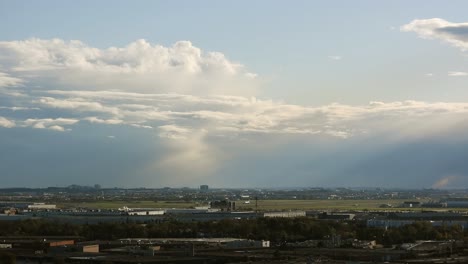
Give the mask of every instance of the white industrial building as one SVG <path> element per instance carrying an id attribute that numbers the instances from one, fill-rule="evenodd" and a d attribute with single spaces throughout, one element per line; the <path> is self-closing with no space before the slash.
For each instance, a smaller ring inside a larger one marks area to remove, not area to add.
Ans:
<path id="1" fill-rule="evenodd" d="M 57 208 L 55 204 L 36 203 L 32 204 L 31 204 L 26 207 L 29 209 L 33 209 L 37 210 L 44 209 L 55 209 Z"/>

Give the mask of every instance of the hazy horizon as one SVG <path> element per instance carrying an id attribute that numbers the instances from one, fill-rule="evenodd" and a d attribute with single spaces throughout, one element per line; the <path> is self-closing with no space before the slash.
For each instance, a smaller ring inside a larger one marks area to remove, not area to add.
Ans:
<path id="1" fill-rule="evenodd" d="M 357 186 L 353 187 L 347 186 L 289 186 L 273 187 L 251 186 L 228 187 L 218 186 L 209 186 L 209 191 L 216 190 L 263 190 L 296 191 L 314 190 L 318 189 L 329 190 L 345 189 L 350 190 L 363 190 L 374 191 L 378 190 L 387 191 L 395 191 L 399 190 L 404 191 L 420 191 L 424 190 L 441 191 L 457 191 L 466 190 L 467 188 L 460 187 L 446 188 L 448 187 L 436 188 L 431 187 L 427 188 L 417 188 L 393 187 L 389 186 L 385 187 L 371 186 Z M 170 186 L 154 187 L 132 186 L 100 186 L 97 188 L 93 185 L 84 185 L 70 184 L 72 185 L 54 186 L 24 186 L 2 187 L 0 190 L 22 189 L 35 190 L 37 189 L 42 190 L 52 188 L 61 189 L 80 188 L 92 190 L 102 190 L 125 189 L 129 190 L 144 189 L 150 190 L 171 189 L 181 190 L 179 189 L 200 190 L 200 185 L 197 186 Z M 205 185 L 207 184 L 200 184 Z"/>
<path id="2" fill-rule="evenodd" d="M 359 186 L 401 188 L 468 188 L 468 89 L 468 35 L 467 2 L 409 1 L 378 2 L 372 1 L 261 1 L 226 2 L 198 1 L 97 1 L 0 1 L 0 41 L 0 187 L 90 185 L 148 187 L 211 185 L 241 188 L 247 186 L 281 187 L 286 186 Z"/>

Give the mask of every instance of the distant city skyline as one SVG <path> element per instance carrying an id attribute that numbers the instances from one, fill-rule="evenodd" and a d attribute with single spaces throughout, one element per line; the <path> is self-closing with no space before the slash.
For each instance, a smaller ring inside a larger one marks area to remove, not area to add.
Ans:
<path id="1" fill-rule="evenodd" d="M 468 188 L 468 121 L 468 36 L 467 1 L 453 1 L 448 4 L 438 1 L 395 1 L 383 3 L 372 1 L 260 1 L 228 2 L 190 1 L 78 1 L 0 1 L 0 40 L 0 188 L 62 186 L 74 184 L 125 187 L 196 187 L 204 184 L 215 187 L 278 187 L 311 186 L 434 188 Z"/>

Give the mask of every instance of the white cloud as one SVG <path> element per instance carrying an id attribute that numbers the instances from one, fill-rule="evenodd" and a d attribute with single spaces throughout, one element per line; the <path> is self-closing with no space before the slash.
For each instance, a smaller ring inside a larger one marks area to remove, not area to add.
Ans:
<path id="1" fill-rule="evenodd" d="M 407 24 L 400 27 L 400 30 L 406 32 L 414 32 L 422 38 L 431 39 L 439 39 L 452 45 L 464 51 L 468 49 L 468 23 L 452 23 L 440 18 L 433 18 L 431 19 L 418 19 L 414 20 Z"/>
<path id="2" fill-rule="evenodd" d="M 456 77 L 459 76 L 468 76 L 468 72 L 453 71 L 449 71 L 451 72 L 448 72 L 448 76 Z"/>
<path id="3" fill-rule="evenodd" d="M 15 97 L 19 98 L 22 97 L 26 97 L 28 96 L 24 93 L 20 91 L 16 90 L 9 89 L 0 87 L 0 94 L 6 97 Z"/>
<path id="4" fill-rule="evenodd" d="M 113 107 L 104 107 L 101 103 L 97 102 L 93 102 L 85 101 L 79 98 L 69 99 L 64 100 L 62 99 L 58 99 L 50 97 L 42 97 L 34 102 L 44 106 L 54 108 L 68 109 L 86 112 L 101 112 L 113 114 L 118 114 L 117 108 Z"/>
<path id="5" fill-rule="evenodd" d="M 158 127 L 160 131 L 160 132 L 159 136 L 163 138 L 174 139 L 188 139 L 189 137 L 193 132 L 192 130 L 188 128 L 175 125 L 164 125 Z"/>
<path id="6" fill-rule="evenodd" d="M 56 125 L 52 125 L 52 126 L 47 127 L 47 129 L 56 131 L 63 132 L 67 130 L 64 127 Z M 46 128 L 41 125 L 42 126 L 38 127 L 40 126 L 36 127 L 35 128 Z"/>
<path id="7" fill-rule="evenodd" d="M 0 127 L 11 128 L 16 126 L 15 122 L 8 119 L 0 116 Z"/>
<path id="8" fill-rule="evenodd" d="M 0 87 L 4 87 L 15 86 L 21 85 L 23 82 L 23 80 L 19 78 L 13 77 L 10 75 L 6 73 L 2 72 L 0 72 Z"/>
<path id="9" fill-rule="evenodd" d="M 332 136 L 339 138 L 345 139 L 351 136 L 351 134 L 349 132 L 345 131 L 340 131 L 332 130 L 328 130 L 330 131 L 326 131 L 325 133 Z"/>
<path id="10" fill-rule="evenodd" d="M 53 96 L 61 96 L 60 100 L 53 97 L 40 97 L 39 104 L 58 107 L 66 113 L 75 115 L 79 113 L 93 110 L 96 115 L 91 117 L 84 116 L 79 119 L 98 124 L 125 124 L 138 128 L 150 129 L 158 126 L 160 137 L 179 140 L 186 139 L 193 130 L 205 130 L 207 134 L 244 133 L 299 134 L 322 135 L 332 136 L 345 139 L 362 133 L 372 131 L 376 126 L 383 127 L 405 120 L 411 120 L 423 117 L 431 118 L 443 115 L 455 115 L 468 112 L 468 103 L 432 103 L 416 101 L 382 102 L 371 102 L 367 105 L 347 105 L 335 103 L 316 107 L 311 107 L 287 104 L 270 100 L 262 100 L 254 97 L 226 96 L 201 96 L 177 94 L 149 94 L 118 92 L 63 91 L 45 91 Z M 383 120 L 389 123 L 384 124 Z"/>
<path id="11" fill-rule="evenodd" d="M 84 120 L 89 121 L 91 123 L 104 124 L 113 125 L 122 124 L 123 122 L 123 120 L 115 119 L 101 119 L 97 117 L 86 117 L 88 118 L 84 118 Z"/>
<path id="12" fill-rule="evenodd" d="M 182 177 L 189 173 L 201 175 L 216 170 L 219 162 L 230 154 L 222 148 L 223 144 L 243 144 L 252 138 L 262 138 L 262 144 L 271 146 L 294 139 L 324 138 L 341 142 L 355 137 L 388 134 L 395 137 L 420 137 L 437 132 L 463 120 L 468 112 L 468 103 L 406 101 L 388 102 L 373 102 L 361 105 L 350 105 L 335 103 L 315 107 L 298 105 L 254 97 L 259 78 L 242 66 L 227 59 L 223 54 L 204 52 L 188 42 L 178 42 L 170 47 L 153 45 L 144 41 L 137 41 L 122 48 L 96 49 L 78 41 L 46 40 L 34 39 L 20 42 L 0 42 L 0 54 L 5 55 L 5 60 L 0 61 L 0 67 L 8 69 L 8 78 L 17 78 L 16 83 L 9 82 L 8 86 L 19 86 L 24 80 L 33 85 L 16 89 L 21 98 L 1 98 L 12 101 L 1 109 L 20 110 L 41 109 L 40 117 L 65 117 L 61 118 L 28 118 L 28 112 L 14 113 L 6 111 L 10 116 L 0 117 L 0 127 L 23 127 L 61 131 L 68 131 L 80 121 L 87 121 L 86 128 L 103 125 L 116 125 L 132 127 L 132 131 L 143 129 L 157 137 L 158 147 L 166 148 L 154 163 L 151 172 L 157 170 L 175 172 Z M 334 55 L 330 59 L 339 60 L 342 56 Z M 114 138 L 105 134 L 101 138 Z"/>
<path id="13" fill-rule="evenodd" d="M 0 109 L 5 109 L 13 111 L 23 111 L 36 110 L 40 110 L 40 108 L 34 107 L 26 107 L 16 106 L 10 107 L 0 106 Z"/>
<path id="14" fill-rule="evenodd" d="M 151 126 L 139 124 L 129 124 L 132 126 L 138 128 L 153 129 L 153 127 Z"/>
<path id="15" fill-rule="evenodd" d="M 25 78 L 37 84 L 46 86 L 67 87 L 71 89 L 106 89 L 154 92 L 178 92 L 194 94 L 255 94 L 258 84 L 256 74 L 247 71 L 243 65 L 233 62 L 226 58 L 224 54 L 217 52 L 205 52 L 188 41 L 180 41 L 169 47 L 152 44 L 144 40 L 138 40 L 123 47 L 110 47 L 106 49 L 94 48 L 78 40 L 67 41 L 56 39 L 47 40 L 39 39 L 31 39 L 22 41 L 0 41 L 0 48 L 1 59 L 0 66 L 9 70 L 20 78 Z"/>
<path id="16" fill-rule="evenodd" d="M 163 154 L 142 170 L 153 171 L 162 171 L 169 175 L 176 175 L 182 179 L 188 174 L 193 175 L 192 181 L 204 175 L 212 175 L 224 160 L 229 160 L 234 153 L 226 152 L 224 146 L 243 146 L 261 137 L 263 144 L 273 147 L 298 139 L 303 140 L 324 138 L 336 142 L 385 135 L 388 142 L 414 138 L 420 138 L 449 130 L 455 125 L 465 122 L 468 111 L 468 103 L 408 101 L 385 102 L 375 101 L 362 105 L 349 105 L 336 103 L 313 107 L 289 104 L 280 101 L 266 100 L 253 97 L 231 96 L 203 96 L 179 94 L 155 94 L 103 91 L 64 91 L 54 90 L 37 93 L 30 93 L 31 102 L 45 107 L 41 114 L 46 113 L 47 107 L 53 108 L 52 114 L 70 118 L 31 118 L 24 120 L 7 117 L 10 125 L 52 130 L 61 132 L 68 131 L 81 120 L 96 126 L 103 125 L 116 125 L 129 126 L 135 129 L 145 129 L 150 133 L 154 133 Z M 94 109 L 91 117 L 87 108 Z M 0 118 L 0 125 L 7 122 Z M 41 96 L 45 92 L 49 97 Z"/>
<path id="17" fill-rule="evenodd" d="M 61 132 L 70 130 L 71 129 L 67 129 L 63 126 L 67 126 L 75 124 L 80 121 L 76 119 L 66 118 L 60 118 L 52 119 L 54 118 L 49 118 L 39 119 L 31 118 L 29 119 L 25 119 L 27 120 L 21 122 L 21 126 L 26 127 L 30 127 L 40 129 L 47 129 Z"/>

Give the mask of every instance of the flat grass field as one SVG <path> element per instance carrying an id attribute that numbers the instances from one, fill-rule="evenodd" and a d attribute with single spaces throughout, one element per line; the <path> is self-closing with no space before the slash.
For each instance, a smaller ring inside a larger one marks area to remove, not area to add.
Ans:
<path id="1" fill-rule="evenodd" d="M 409 210 L 423 210 L 420 208 L 380 208 L 379 206 L 383 204 L 389 204 L 395 207 L 408 200 L 398 200 L 392 199 L 394 200 L 258 200 L 258 210 L 261 211 L 284 210 Z M 95 202 L 73 203 L 60 203 L 57 205 L 61 208 L 65 208 L 78 207 L 100 209 L 116 209 L 125 206 L 132 208 L 192 208 L 196 206 L 206 206 L 206 204 L 192 202 L 170 201 L 97 201 Z M 238 210 L 255 210 L 255 201 L 251 200 L 249 204 L 243 203 L 246 201 L 236 201 L 236 206 Z M 432 210 L 428 208 L 424 208 L 424 210 Z"/>
<path id="2" fill-rule="evenodd" d="M 258 200 L 258 210 L 266 211 L 273 210 L 367 210 L 394 210 L 398 209 L 400 210 L 403 208 L 380 208 L 379 206 L 383 204 L 389 204 L 395 207 L 408 200 Z M 249 204 L 245 204 L 241 201 L 237 202 L 236 205 L 237 209 L 250 208 L 255 209 L 255 201 L 251 200 Z M 420 208 L 414 208 L 420 210 Z"/>

